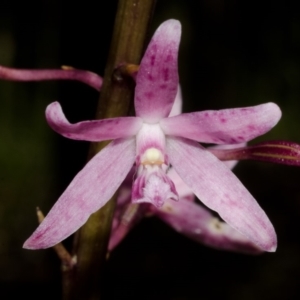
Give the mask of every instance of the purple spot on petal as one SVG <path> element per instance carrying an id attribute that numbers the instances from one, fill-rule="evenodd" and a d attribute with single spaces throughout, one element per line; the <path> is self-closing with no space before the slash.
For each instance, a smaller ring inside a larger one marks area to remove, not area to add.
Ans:
<path id="1" fill-rule="evenodd" d="M 169 79 L 169 70 L 170 69 L 166 68 L 162 70 L 163 74 L 164 81 L 168 81 Z"/>
<path id="2" fill-rule="evenodd" d="M 209 113 L 207 112 L 205 113 L 204 114 L 205 117 L 209 117 Z"/>
<path id="3" fill-rule="evenodd" d="M 153 76 L 149 73 L 147 76 L 150 81 L 153 81 Z"/>
<path id="4" fill-rule="evenodd" d="M 242 136 L 238 136 L 237 139 L 242 140 L 244 140 L 244 137 Z"/>
<path id="5" fill-rule="evenodd" d="M 144 94 L 146 98 L 150 99 L 153 98 L 154 95 L 153 92 L 149 91 L 151 92 L 147 92 Z"/>
<path id="6" fill-rule="evenodd" d="M 224 143 L 227 143 L 228 141 L 228 140 L 224 138 L 221 138 L 218 140 Z"/>
<path id="7" fill-rule="evenodd" d="M 256 129 L 254 125 L 248 125 L 248 127 L 247 127 L 250 131 L 254 131 Z"/>
<path id="8" fill-rule="evenodd" d="M 152 50 L 154 52 L 158 51 L 157 50 L 157 44 L 153 44 L 152 47 L 151 51 Z"/>
<path id="9" fill-rule="evenodd" d="M 253 112 L 254 111 L 253 108 L 241 108 L 241 111 L 246 112 Z"/>
<path id="10" fill-rule="evenodd" d="M 162 89 L 166 89 L 167 87 L 167 85 L 165 84 L 163 84 L 159 86 L 161 90 Z"/>
<path id="11" fill-rule="evenodd" d="M 225 118 L 221 118 L 220 120 L 222 123 L 226 123 L 227 120 Z"/>
<path id="12" fill-rule="evenodd" d="M 33 241 L 36 241 L 40 239 L 43 234 L 44 234 L 45 230 L 43 230 L 43 231 L 39 233 L 34 236 Z"/>
<path id="13" fill-rule="evenodd" d="M 154 67 L 155 61 L 156 56 L 155 55 L 151 55 L 150 59 L 151 61 L 150 63 L 152 67 L 153 65 Z"/>
<path id="14" fill-rule="evenodd" d="M 173 58 L 172 54 L 171 54 L 167 55 L 167 56 L 165 60 L 165 62 L 169 62 L 173 60 Z"/>

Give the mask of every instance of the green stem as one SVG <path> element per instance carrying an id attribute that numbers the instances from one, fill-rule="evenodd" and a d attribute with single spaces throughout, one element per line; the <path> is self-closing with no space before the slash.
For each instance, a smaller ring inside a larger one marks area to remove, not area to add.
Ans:
<path id="1" fill-rule="evenodd" d="M 128 114 L 133 93 L 133 85 L 128 82 L 125 78 L 113 76 L 115 68 L 119 66 L 123 63 L 129 63 L 138 64 L 140 61 L 145 41 L 147 31 L 155 4 L 156 0 L 119 0 L 110 52 L 105 72 L 103 85 L 96 115 L 97 119 L 103 118 L 116 117 Z M 77 259 L 77 264 L 75 268 L 63 271 L 63 300 L 84 299 L 100 299 L 101 291 L 101 279 L 103 275 L 103 270 L 113 214 L 115 206 L 115 196 L 102 209 L 92 215 L 84 226 L 76 233 L 74 243 L 73 254 Z M 108 143 L 93 143 L 90 148 L 89 159 L 104 147 Z"/>

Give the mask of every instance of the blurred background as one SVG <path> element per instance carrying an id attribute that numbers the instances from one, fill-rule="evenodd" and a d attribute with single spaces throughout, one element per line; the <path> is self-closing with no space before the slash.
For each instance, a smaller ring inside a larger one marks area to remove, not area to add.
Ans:
<path id="1" fill-rule="evenodd" d="M 279 247 L 276 253 L 253 256 L 217 251 L 198 244 L 178 234 L 159 220 L 152 218 L 143 220 L 111 255 L 107 265 L 104 294 L 106 299 L 119 299 L 125 296 L 131 299 L 249 299 L 300 299 L 300 236 L 298 232 L 300 216 L 300 168 L 249 161 L 240 163 L 234 171 L 266 211 L 278 234 Z M 149 38 L 161 22 L 169 18 L 179 19 L 184 27 L 179 59 L 180 73 L 184 101 L 184 112 L 246 106 L 272 101 L 277 103 L 283 111 L 283 116 L 279 124 L 270 132 L 256 141 L 275 139 L 292 140 L 300 144 L 300 18 L 295 1 L 181 0 L 158 0 Z M 59 100 L 70 122 L 93 119 L 98 97 L 98 93 L 80 83 L 64 82 L 21 83 L 0 81 L 0 299 L 20 295 L 33 299 L 60 299 L 60 263 L 52 250 L 30 251 L 22 249 L 22 244 L 37 226 L 35 207 L 39 206 L 46 213 L 86 161 L 88 143 L 69 140 L 59 136 L 47 126 L 44 116 L 45 107 L 54 100 Z M 100 10 L 95 9 L 95 2 L 88 0 L 76 4 L 72 1 L 44 0 L 2 0 L 0 6 L 0 65 L 22 68 L 57 68 L 64 64 L 103 74 L 109 46 L 117 1 L 102 1 Z"/>

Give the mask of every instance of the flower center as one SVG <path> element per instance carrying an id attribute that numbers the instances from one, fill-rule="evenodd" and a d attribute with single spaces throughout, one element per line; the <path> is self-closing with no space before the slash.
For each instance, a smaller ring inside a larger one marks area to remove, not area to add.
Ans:
<path id="1" fill-rule="evenodd" d="M 145 151 L 141 158 L 141 164 L 144 165 L 160 165 L 164 164 L 164 160 L 163 155 L 161 151 L 155 148 L 150 148 Z"/>
<path id="2" fill-rule="evenodd" d="M 166 141 L 164 132 L 162 130 L 159 124 L 151 124 L 143 123 L 142 127 L 139 131 L 136 137 L 136 143 L 137 151 L 136 164 L 137 168 L 136 177 L 132 187 L 132 203 L 151 203 L 157 207 L 161 207 L 167 199 L 172 199 L 178 200 L 178 195 L 174 184 L 171 179 L 167 176 L 166 172 L 168 167 L 168 159 L 165 150 Z"/>

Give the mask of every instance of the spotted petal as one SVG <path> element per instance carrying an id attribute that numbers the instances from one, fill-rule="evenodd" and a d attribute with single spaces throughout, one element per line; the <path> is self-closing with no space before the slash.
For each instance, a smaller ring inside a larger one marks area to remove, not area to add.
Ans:
<path id="1" fill-rule="evenodd" d="M 89 121 L 85 121 L 74 124 L 70 124 L 66 118 L 59 103 L 58 102 L 54 102 L 47 106 L 46 113 L 46 118 L 48 123 L 52 129 L 65 137 L 72 139 L 78 140 L 95 141 L 112 140 L 112 139 L 129 137 L 135 135 L 142 126 L 142 122 L 141 118 L 135 117 L 123 117 L 106 119 Z"/>
<path id="2" fill-rule="evenodd" d="M 149 123 L 153 123 L 157 122 L 162 118 L 168 116 L 172 108 L 177 91 L 179 81 L 178 76 L 177 58 L 181 32 L 181 27 L 180 22 L 173 20 L 169 20 L 161 24 L 161 25 L 156 31 L 152 39 L 149 44 L 145 54 L 141 62 L 138 74 L 136 79 L 135 100 L 135 107 L 136 115 L 142 118 Z"/>
<path id="3" fill-rule="evenodd" d="M 118 139 L 111 143 L 89 161 L 82 171 L 78 173 L 71 183 L 52 208 L 42 223 L 25 243 L 23 248 L 34 249 L 47 248 L 53 246 L 69 236 L 85 223 L 90 215 L 102 207 L 111 198 L 130 170 L 135 160 L 135 143 L 134 139 Z"/>
<path id="4" fill-rule="evenodd" d="M 224 220 L 231 226 L 247 237 L 265 251 L 275 251 L 277 242 L 274 229 L 268 218 L 252 196 L 231 171 L 213 155 L 197 143 L 190 140 L 179 138 L 167 138 L 167 148 L 170 161 L 176 171 L 182 179 L 192 190 L 199 199 L 207 206 L 213 210 L 217 211 Z"/>
<path id="5" fill-rule="evenodd" d="M 228 225 L 212 215 L 208 210 L 194 202 L 187 201 L 181 198 L 179 202 L 169 201 L 160 209 L 155 211 L 155 214 L 161 219 L 172 227 L 178 232 L 196 241 L 211 247 L 223 250 L 228 250 L 251 254 L 255 254 L 263 251 L 244 236 Z"/>
<path id="6" fill-rule="evenodd" d="M 175 136 L 182 137 L 206 143 L 223 144 L 232 144 L 246 142 L 255 138 L 267 132 L 276 125 L 281 117 L 281 112 L 278 106 L 273 103 L 267 103 L 265 104 L 243 108 L 227 109 L 216 111 L 206 111 L 183 114 L 169 118 L 165 118 L 160 121 L 161 126 L 165 134 Z"/>

